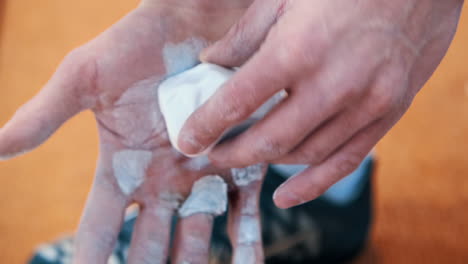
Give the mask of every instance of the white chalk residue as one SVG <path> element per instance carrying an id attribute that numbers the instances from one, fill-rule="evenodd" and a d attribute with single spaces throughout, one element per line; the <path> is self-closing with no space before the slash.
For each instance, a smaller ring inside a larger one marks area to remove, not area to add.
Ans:
<path id="1" fill-rule="evenodd" d="M 166 43 L 163 49 L 163 58 L 166 69 L 166 76 L 171 76 L 177 74 L 193 67 L 200 62 L 199 61 L 198 56 L 202 49 L 207 46 L 206 41 L 198 38 L 190 38 L 180 43 Z"/>
<path id="2" fill-rule="evenodd" d="M 149 263 L 160 264 L 167 263 L 162 261 L 165 259 L 165 247 L 163 246 L 164 242 L 162 241 L 148 241 L 142 246 L 145 247 L 144 253 L 145 251 L 146 255 L 138 257 L 135 258 L 138 260 L 130 263 Z"/>
<path id="3" fill-rule="evenodd" d="M 152 154 L 150 151 L 130 150 L 126 150 L 115 153 L 113 157 L 113 165 L 114 175 L 116 178 L 119 186 L 124 194 L 129 195 L 135 191 L 143 182 L 145 178 L 146 171 L 151 163 L 152 158 Z"/>
<path id="4" fill-rule="evenodd" d="M 194 171 L 199 171 L 204 169 L 208 167 L 211 163 L 208 157 L 209 156 L 203 155 L 205 156 L 201 156 L 188 159 L 183 165 L 186 169 Z"/>
<path id="5" fill-rule="evenodd" d="M 114 129 L 118 134 L 123 136 L 123 144 L 130 146 L 142 146 L 148 143 L 148 140 L 154 137 L 154 135 L 163 135 L 165 130 L 164 120 L 159 110 L 158 101 L 156 100 L 157 92 L 156 84 L 160 81 L 161 77 L 152 77 L 136 83 L 126 90 L 115 103 L 111 113 L 114 118 Z"/>
<path id="6" fill-rule="evenodd" d="M 258 164 L 243 168 L 235 168 L 231 169 L 231 173 L 234 181 L 237 186 L 246 186 L 255 181 L 261 180 L 263 176 L 263 165 L 259 164 Z"/>
<path id="7" fill-rule="evenodd" d="M 158 200 L 164 205 L 154 211 L 154 214 L 158 217 L 161 222 L 166 222 L 173 216 L 174 212 L 180 205 L 183 198 L 181 195 L 175 193 L 164 191 L 162 191 L 158 196 Z"/>
<path id="8" fill-rule="evenodd" d="M 234 260 L 234 264 L 254 264 L 256 263 L 255 256 L 255 250 L 252 246 L 248 245 L 241 245 L 236 248 L 235 253 Z"/>
<path id="9" fill-rule="evenodd" d="M 172 210 L 177 210 L 175 209 L 179 208 L 180 204 L 183 199 L 184 198 L 180 195 L 175 193 L 163 191 L 159 195 L 159 199 L 160 201 L 164 201 L 166 203 L 166 207 L 171 209 Z"/>
<path id="10" fill-rule="evenodd" d="M 240 223 L 238 231 L 237 241 L 237 245 L 234 258 L 234 264 L 252 264 L 256 263 L 256 257 L 254 244 L 261 242 L 261 231 L 260 224 L 257 218 L 253 216 L 246 215 L 242 215 L 240 219 Z"/>
<path id="11" fill-rule="evenodd" d="M 257 212 L 258 214 L 258 197 L 255 195 L 250 195 L 245 202 L 241 210 L 241 213 L 244 215 L 255 215 Z"/>
<path id="12" fill-rule="evenodd" d="M 241 216 L 240 223 L 240 225 L 238 233 L 238 238 L 237 240 L 238 244 L 252 244 L 260 241 L 260 234 L 261 232 L 259 220 L 253 216 Z"/>
<path id="13" fill-rule="evenodd" d="M 209 214 L 217 216 L 222 214 L 226 211 L 227 203 L 227 185 L 221 177 L 217 176 L 206 176 L 196 181 L 194 184 L 190 195 L 179 210 L 180 217 L 184 218 L 194 214 L 203 213 Z"/>

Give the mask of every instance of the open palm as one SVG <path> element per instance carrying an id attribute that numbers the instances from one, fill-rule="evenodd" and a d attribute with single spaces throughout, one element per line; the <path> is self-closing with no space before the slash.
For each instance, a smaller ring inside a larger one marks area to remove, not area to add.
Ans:
<path id="1" fill-rule="evenodd" d="M 170 227 L 174 213 L 188 197 L 195 182 L 208 175 L 222 175 L 228 183 L 230 191 L 237 193 L 235 203 L 231 208 L 229 232 L 234 243 L 235 260 L 240 260 L 240 251 L 250 252 L 254 262 L 262 262 L 262 255 L 257 202 L 264 171 L 263 167 L 253 167 L 240 171 L 254 180 L 239 184 L 231 180 L 231 170 L 218 170 L 200 160 L 189 159 L 176 152 L 170 144 L 163 119 L 158 106 L 157 92 L 158 84 L 167 77 L 194 66 L 200 50 L 213 40 L 219 38 L 242 12 L 243 8 L 235 8 L 219 11 L 208 9 L 204 15 L 191 10 L 163 5 L 143 3 L 138 8 L 95 39 L 70 53 L 65 59 L 51 79 L 36 97 L 19 109 L 12 119 L 0 131 L 0 157 L 7 159 L 32 149 L 44 142 L 60 125 L 79 112 L 90 109 L 95 113 L 100 135 L 100 154 L 95 180 L 78 230 L 75 263 L 105 263 L 114 246 L 126 208 L 133 203 L 139 204 L 140 211 L 129 255 L 129 263 L 165 263 L 169 252 Z M 207 263 L 213 217 L 221 212 L 202 211 L 197 212 L 179 220 L 172 255 L 172 263 Z M 257 234 L 253 240 L 242 237 L 241 226 L 252 219 L 255 223 Z"/>

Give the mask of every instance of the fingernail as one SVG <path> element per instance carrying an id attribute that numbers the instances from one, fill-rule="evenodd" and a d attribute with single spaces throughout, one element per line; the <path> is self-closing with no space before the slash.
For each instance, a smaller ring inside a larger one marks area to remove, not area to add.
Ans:
<path id="1" fill-rule="evenodd" d="M 185 154 L 190 155 L 194 155 L 199 153 L 203 151 L 204 147 L 196 140 L 192 133 L 184 133 L 179 135 L 178 144 L 178 148 Z"/>

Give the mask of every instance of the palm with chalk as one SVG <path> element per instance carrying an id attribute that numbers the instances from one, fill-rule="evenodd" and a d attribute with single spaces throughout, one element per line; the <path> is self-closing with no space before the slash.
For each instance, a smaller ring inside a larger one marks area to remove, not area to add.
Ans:
<path id="1" fill-rule="evenodd" d="M 187 158 L 180 154 L 171 146 L 164 121 L 159 108 L 157 91 L 159 83 L 169 76 L 197 65 L 198 52 L 210 42 L 219 38 L 242 14 L 250 1 L 221 1 L 215 4 L 190 5 L 191 1 L 181 4 L 148 0 L 116 24 L 95 39 L 70 53 L 64 60 L 45 87 L 30 101 L 18 110 L 11 120 L 0 131 L 0 157 L 5 160 L 33 149 L 45 141 L 66 121 L 82 111 L 92 110 L 96 116 L 100 137 L 100 154 L 95 178 L 77 234 L 74 263 L 107 263 L 107 259 L 112 251 L 127 207 L 135 203 L 140 206 L 140 214 L 136 224 L 128 259 L 128 263 L 164 263 L 171 256 L 172 263 L 207 263 L 209 258 L 209 245 L 214 217 L 225 212 L 228 192 L 233 193 L 229 214 L 229 231 L 234 250 L 234 262 L 241 261 L 241 252 L 253 252 L 251 261 L 259 263 L 263 262 L 258 207 L 258 198 L 265 167 L 260 165 L 240 170 L 220 170 L 210 165 L 194 168 L 196 160 Z M 255 180 L 245 185 L 237 186 L 232 179 L 233 173 L 250 174 Z M 257 241 L 244 241 L 241 218 L 249 221 L 249 232 L 257 232 Z M 177 224 L 174 245 L 169 246 L 172 217 L 178 213 L 180 218 Z"/>

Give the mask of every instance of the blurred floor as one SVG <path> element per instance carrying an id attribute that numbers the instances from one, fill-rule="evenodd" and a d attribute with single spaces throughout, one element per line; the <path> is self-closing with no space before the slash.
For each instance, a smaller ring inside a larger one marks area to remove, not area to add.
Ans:
<path id="1" fill-rule="evenodd" d="M 457 36 L 450 50 L 439 69 L 417 98 L 408 114 L 378 146 L 378 152 L 380 157 L 376 189 L 376 220 L 369 248 L 355 263 L 468 263 L 468 158 L 465 151 L 468 147 L 468 14 L 466 8 Z M 34 152 L 11 161 L 0 164 L 0 262 L 10 264 L 23 263 L 36 245 L 71 231 L 76 227 L 92 178 L 97 154 L 97 134 L 91 114 L 84 113 L 67 123 L 51 140 Z M 1 40 L 0 46 L 0 124 L 4 124 L 19 106 L 35 94 L 50 76 L 61 59 L 68 51 L 99 33 L 137 4 L 137 0 L 92 0 L 72 1 L 50 0 L 34 1 L 20 0 L 0 1 Z"/>

